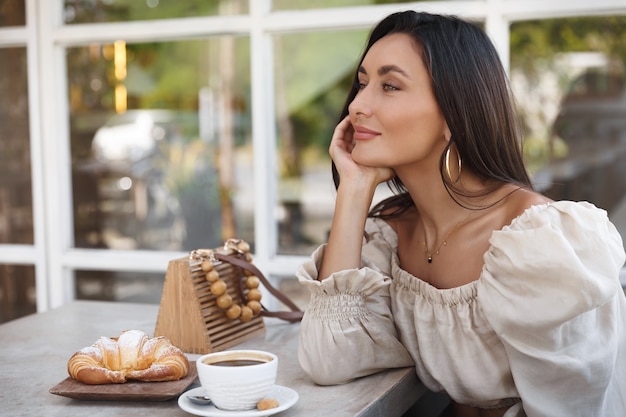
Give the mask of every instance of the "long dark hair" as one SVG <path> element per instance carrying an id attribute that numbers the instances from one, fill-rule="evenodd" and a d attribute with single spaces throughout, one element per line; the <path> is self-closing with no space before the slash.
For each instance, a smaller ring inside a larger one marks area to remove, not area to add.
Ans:
<path id="1" fill-rule="evenodd" d="M 463 206 L 459 198 L 472 197 L 453 183 L 444 173 L 444 160 L 447 149 L 454 145 L 462 162 L 463 169 L 469 169 L 480 178 L 494 185 L 480 195 L 490 193 L 504 183 L 512 183 L 524 187 L 533 188 L 523 161 L 520 129 L 508 80 L 496 50 L 487 35 L 479 28 L 454 16 L 446 16 L 410 11 L 393 13 L 381 21 L 372 31 L 360 60 L 359 66 L 373 44 L 385 36 L 396 33 L 408 34 L 420 47 L 423 61 L 431 77 L 434 94 L 451 132 L 451 138 L 441 157 L 440 170 L 443 183 L 454 200 Z M 393 208 L 391 216 L 399 214 L 414 205 L 399 177 L 395 177 L 387 183 L 396 194 L 376 205 L 371 212 L 372 216 L 389 217 L 389 208 Z M 358 92 L 358 75 L 355 70 L 353 86 L 349 93 L 339 121 L 348 114 L 348 108 Z M 340 179 L 336 167 L 332 164 L 333 179 L 337 188 Z"/>

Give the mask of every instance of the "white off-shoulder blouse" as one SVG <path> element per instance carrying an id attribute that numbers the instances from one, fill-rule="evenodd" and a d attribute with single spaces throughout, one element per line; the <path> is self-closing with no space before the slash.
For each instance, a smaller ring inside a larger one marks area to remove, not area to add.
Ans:
<path id="1" fill-rule="evenodd" d="M 421 381 L 432 391 L 443 391 L 459 403 L 485 408 L 494 408 L 513 405 L 506 416 L 551 417 L 626 417 L 626 300 L 619 281 L 619 272 L 625 261 L 622 239 L 603 211 L 588 203 L 563 201 L 531 207 L 503 229 L 493 232 L 479 280 L 455 288 L 438 289 L 400 269 L 397 253 L 397 234 L 384 220 L 368 218 L 362 250 L 362 266 L 358 269 L 339 271 L 322 281 L 317 281 L 317 270 L 326 248 L 323 244 L 297 272 L 300 282 L 311 291 L 311 299 L 302 323 L 298 356 L 301 365 L 317 384 L 338 384 L 388 368 L 414 366 Z"/>

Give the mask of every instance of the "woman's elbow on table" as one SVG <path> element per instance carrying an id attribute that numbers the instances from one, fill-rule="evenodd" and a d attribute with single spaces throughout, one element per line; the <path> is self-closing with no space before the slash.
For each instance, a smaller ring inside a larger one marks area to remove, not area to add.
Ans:
<path id="1" fill-rule="evenodd" d="M 347 371 L 346 367 L 332 360 L 328 360 L 319 355 L 314 352 L 308 351 L 300 345 L 298 352 L 298 358 L 300 365 L 307 375 L 318 385 L 338 385 L 347 383 L 355 379 L 354 375 Z"/>
<path id="2" fill-rule="evenodd" d="M 387 369 L 409 366 L 412 364 L 412 360 L 408 356 L 397 355 L 396 358 L 404 358 L 399 361 L 386 361 L 381 357 L 375 357 L 362 352 L 368 349 L 350 349 L 346 351 L 338 349 L 331 353 L 327 350 L 314 348 L 316 347 L 306 347 L 301 343 L 298 350 L 298 356 L 299 362 L 302 368 L 317 385 L 339 385 L 348 383 L 358 378 L 374 374 Z"/>
<path id="3" fill-rule="evenodd" d="M 348 383 L 356 378 L 348 378 L 344 375 L 330 374 L 321 372 L 317 372 L 317 370 L 304 370 L 310 377 L 313 382 L 318 385 L 325 386 L 340 385 Z"/>

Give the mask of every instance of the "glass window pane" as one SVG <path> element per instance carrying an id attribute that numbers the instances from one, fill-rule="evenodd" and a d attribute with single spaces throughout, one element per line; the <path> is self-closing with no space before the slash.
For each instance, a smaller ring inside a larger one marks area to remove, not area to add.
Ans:
<path id="1" fill-rule="evenodd" d="M 310 300 L 310 292 L 293 276 L 273 277 L 279 284 L 278 289 L 301 309 L 304 311 L 308 307 Z M 282 306 L 280 307 L 286 310 L 287 306 Z"/>
<path id="2" fill-rule="evenodd" d="M 165 275 L 157 273 L 127 272 L 99 271 L 93 271 L 77 270 L 75 273 L 75 283 L 76 299 L 81 300 L 95 300 L 125 302 L 153 304 L 159 304 L 161 297 Z"/>
<path id="3" fill-rule="evenodd" d="M 626 238 L 626 47 L 623 40 L 626 17 L 608 17 L 573 18 L 520 22 L 511 26 L 511 80 L 521 111 L 527 134 L 525 150 L 537 189 L 555 199 L 586 200 L 608 211 L 610 218 Z"/>
<path id="4" fill-rule="evenodd" d="M 2 0 L 0 3 L 0 27 L 19 26 L 24 26 L 26 23 L 25 0 Z"/>
<path id="5" fill-rule="evenodd" d="M 29 110 L 27 76 L 27 61 L 25 48 L 7 48 L 0 50 L 0 107 L 0 164 L 0 244 L 33 244 L 33 218 L 29 131 Z"/>
<path id="6" fill-rule="evenodd" d="M 202 16 L 248 14 L 248 0 L 205 0 L 201 1 L 193 0 L 95 0 L 91 1 L 77 0 L 64 0 L 64 20 L 66 24 L 127 21 L 193 17 Z"/>
<path id="7" fill-rule="evenodd" d="M 251 179 L 250 82 L 249 39 L 225 36 L 206 40 L 139 44 L 98 44 L 67 49 L 69 86 L 75 246 L 80 247 L 98 247 L 116 249 L 188 250 L 220 246 L 225 239 L 235 236 L 253 242 L 253 205 L 245 199 L 253 199 Z"/>
<path id="8" fill-rule="evenodd" d="M 0 264 L 0 324 L 36 312 L 35 267 L 30 265 L 22 265 Z"/>
<path id="9" fill-rule="evenodd" d="M 274 10 L 292 10 L 313 9 L 339 7 L 361 6 L 366 5 L 389 4 L 414 3 L 417 1 L 413 0 L 272 0 L 272 6 Z M 433 1 L 431 0 L 421 0 L 424 1 Z M 442 0 L 433 0 L 437 2 Z"/>
<path id="10" fill-rule="evenodd" d="M 279 178 L 277 209 L 279 225 L 279 253 L 309 255 L 317 245 L 326 241 L 334 206 L 334 188 L 331 175 L 331 165 L 327 150 L 332 133 L 339 116 L 351 84 L 359 55 L 365 44 L 367 31 L 354 31 L 301 33 L 276 36 L 274 40 L 275 60 L 275 77 L 277 113 Z"/>

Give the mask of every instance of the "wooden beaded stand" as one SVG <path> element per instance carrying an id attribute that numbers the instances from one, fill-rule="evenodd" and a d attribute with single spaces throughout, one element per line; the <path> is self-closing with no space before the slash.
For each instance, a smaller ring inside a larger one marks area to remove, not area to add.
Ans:
<path id="1" fill-rule="evenodd" d="M 224 311 L 217 306 L 215 296 L 209 291 L 210 283 L 206 281 L 205 274 L 200 267 L 201 261 L 187 257 L 169 261 L 155 329 L 155 336 L 166 336 L 176 346 L 187 353 L 203 354 L 227 349 L 265 332 L 263 317 L 257 316 L 245 323 L 227 318 Z M 240 280 L 244 279 L 243 269 L 226 262 L 222 262 L 214 265 L 220 277 L 227 283 L 227 293 L 231 295 L 235 303 L 244 304 L 239 290 Z"/>

